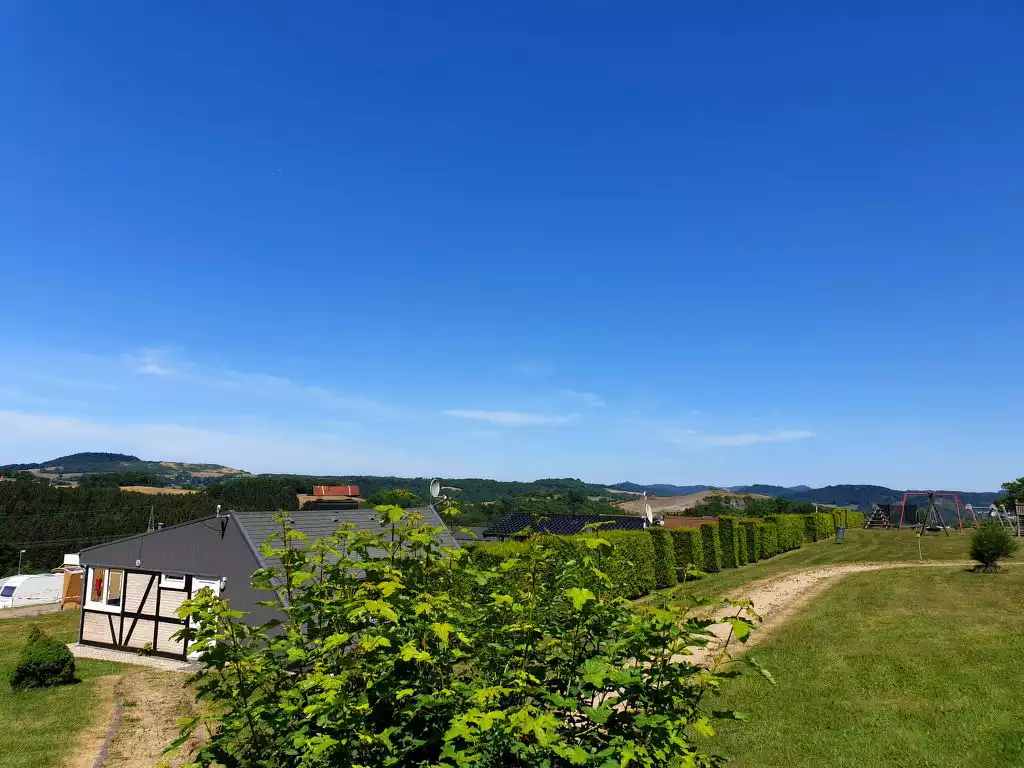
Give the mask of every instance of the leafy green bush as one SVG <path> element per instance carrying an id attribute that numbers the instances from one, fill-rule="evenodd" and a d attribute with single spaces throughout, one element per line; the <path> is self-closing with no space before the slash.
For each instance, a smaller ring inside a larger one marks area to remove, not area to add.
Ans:
<path id="1" fill-rule="evenodd" d="M 655 589 L 657 581 L 654 566 L 655 555 L 653 539 L 644 531 L 598 531 L 598 535 L 612 544 L 613 549 L 603 565 L 613 585 L 612 592 L 618 596 L 631 599 L 648 594 Z"/>
<path id="2" fill-rule="evenodd" d="M 192 764 L 294 768 L 329 766 L 451 768 L 589 768 L 722 765 L 721 759 L 699 753 L 693 734 L 712 735 L 711 719 L 730 714 L 707 711 L 705 699 L 719 690 L 727 651 L 716 654 L 709 670 L 700 670 L 683 650 L 707 643 L 706 622 L 661 600 L 640 611 L 615 595 L 605 562 L 617 546 L 635 546 L 631 558 L 653 544 L 645 531 L 578 537 L 560 553 L 551 547 L 553 537 L 532 537 L 524 551 L 505 557 L 497 567 L 483 567 L 464 550 L 440 548 L 438 532 L 397 507 L 382 508 L 382 533 L 343 526 L 335 535 L 305 544 L 281 516 L 282 532 L 262 546 L 264 556 L 283 565 L 256 572 L 254 587 L 284 594 L 272 601 L 282 621 L 251 627 L 223 600 L 205 589 L 178 612 L 192 621 L 180 635 L 206 649 L 191 680 L 202 703 L 172 747 L 201 740 Z M 747 637 L 753 623 L 742 616 L 730 619 L 738 639 Z M 476 592 L 463 596 L 452 584 L 476 584 Z M 568 569 L 559 565 L 566 552 L 578 553 Z M 596 589 L 575 586 L 581 580 L 598 585 Z"/>
<path id="3" fill-rule="evenodd" d="M 34 626 L 30 629 L 26 644 L 20 654 L 10 679 L 11 688 L 17 691 L 65 684 L 75 682 L 75 662 L 73 656 L 66 646 L 40 630 L 38 626 Z"/>
<path id="4" fill-rule="evenodd" d="M 747 556 L 748 562 L 756 562 L 763 558 L 761 543 L 761 533 L 760 526 L 764 526 L 760 521 L 752 520 L 746 520 L 739 523 L 741 533 L 744 538 L 745 548 Z"/>
<path id="5" fill-rule="evenodd" d="M 765 518 L 766 522 L 775 523 L 778 528 L 777 541 L 777 552 L 783 552 L 798 549 L 802 546 L 804 539 L 804 522 L 805 515 L 799 514 L 770 516 Z"/>
<path id="6" fill-rule="evenodd" d="M 777 523 L 765 521 L 758 524 L 759 526 L 759 540 L 760 544 L 759 559 L 765 559 L 773 557 L 779 552 L 778 545 L 778 537 L 779 527 Z"/>
<path id="7" fill-rule="evenodd" d="M 612 590 L 618 596 L 632 599 L 648 594 L 656 588 L 658 583 L 655 571 L 655 551 L 653 538 L 645 531 L 602 531 L 598 529 L 595 533 L 570 536 L 536 536 L 553 553 L 547 567 L 537 575 L 541 578 L 552 580 L 557 572 L 572 567 L 591 551 L 588 541 L 599 537 L 613 544 L 614 548 L 605 556 L 602 567 L 613 584 Z M 529 539 L 524 541 L 484 542 L 473 547 L 473 559 L 482 567 L 497 567 L 508 558 L 520 557 L 534 546 Z M 576 586 L 594 589 L 597 584 L 582 578 Z"/>
<path id="8" fill-rule="evenodd" d="M 829 513 L 822 513 L 812 513 L 804 516 L 804 535 L 806 540 L 810 542 L 814 542 L 828 538 L 835 534 L 835 528 L 832 515 Z"/>
<path id="9" fill-rule="evenodd" d="M 833 533 L 835 527 L 843 526 L 849 529 L 854 528 L 864 527 L 865 521 L 864 513 L 856 510 L 850 510 L 842 508 L 837 508 L 830 511 L 833 521 Z"/>
<path id="10" fill-rule="evenodd" d="M 675 585 L 677 581 L 676 565 L 674 544 L 668 531 L 661 527 L 648 527 L 647 532 L 651 537 L 655 555 L 652 563 L 654 570 L 657 589 L 666 588 Z"/>
<path id="11" fill-rule="evenodd" d="M 723 566 L 722 559 L 722 550 L 718 523 L 707 522 L 700 525 L 703 555 L 703 570 L 709 573 L 720 572 Z"/>
<path id="12" fill-rule="evenodd" d="M 999 560 L 1011 557 L 1017 548 L 1017 540 L 999 523 L 985 520 L 974 532 L 971 537 L 970 552 L 971 558 L 979 562 L 981 569 L 994 571 L 998 569 Z"/>
<path id="13" fill-rule="evenodd" d="M 704 570 L 703 546 L 700 528 L 682 528 L 669 531 L 675 547 L 675 557 L 678 577 L 681 581 L 687 565 L 692 565 L 699 571 Z"/>

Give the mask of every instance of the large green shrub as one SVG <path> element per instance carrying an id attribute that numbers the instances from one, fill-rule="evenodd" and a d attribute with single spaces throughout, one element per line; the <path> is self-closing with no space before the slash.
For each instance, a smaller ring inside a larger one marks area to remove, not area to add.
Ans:
<path id="1" fill-rule="evenodd" d="M 66 646 L 40 630 L 36 625 L 30 629 L 26 644 L 18 657 L 10 679 L 10 685 L 13 690 L 21 690 L 65 684 L 75 682 L 75 664 L 74 657 Z"/>
<path id="2" fill-rule="evenodd" d="M 679 528 L 670 531 L 675 548 L 675 556 L 678 576 L 681 581 L 687 565 L 692 565 L 701 572 L 704 568 L 703 545 L 700 528 Z"/>
<path id="3" fill-rule="evenodd" d="M 734 516 L 722 516 L 718 518 L 719 535 L 722 553 L 722 561 L 723 567 L 734 568 L 744 564 L 743 557 L 743 545 L 741 539 L 741 532 Z"/>
<path id="4" fill-rule="evenodd" d="M 839 526 L 843 526 L 849 529 L 864 527 L 865 521 L 864 513 L 856 510 L 851 510 L 843 508 L 837 508 L 830 511 L 833 521 L 833 529 Z"/>
<path id="5" fill-rule="evenodd" d="M 551 580 L 558 571 L 572 567 L 592 551 L 587 541 L 600 537 L 615 546 L 604 558 L 602 568 L 613 583 L 612 591 L 618 596 L 632 599 L 648 594 L 656 588 L 658 583 L 655 570 L 656 557 L 653 538 L 645 531 L 598 531 L 594 533 L 569 536 L 550 535 L 537 537 L 552 553 L 548 563 L 538 577 Z M 520 557 L 534 545 L 528 541 L 484 542 L 473 547 L 473 558 L 481 567 L 499 567 L 502 562 L 511 557 Z M 597 583 L 582 578 L 577 586 L 591 588 Z"/>
<path id="6" fill-rule="evenodd" d="M 754 520 L 746 520 L 739 523 L 742 535 L 743 535 L 748 562 L 752 563 L 762 559 L 761 532 L 760 528 L 764 523 Z"/>
<path id="7" fill-rule="evenodd" d="M 972 534 L 970 546 L 970 556 L 980 564 L 978 569 L 993 571 L 998 570 L 998 564 L 999 560 L 1011 557 L 1017 548 L 1017 540 L 999 523 L 985 520 Z"/>
<path id="8" fill-rule="evenodd" d="M 720 572 L 723 566 L 722 559 L 722 550 L 720 538 L 719 527 L 717 523 L 708 522 L 701 524 L 700 529 L 702 541 L 703 559 L 704 563 L 703 570 L 709 573 Z"/>
<path id="9" fill-rule="evenodd" d="M 282 534 L 261 547 L 266 558 L 283 564 L 254 574 L 254 587 L 282 593 L 273 600 L 282 622 L 253 628 L 207 589 L 178 611 L 192 621 L 182 635 L 206 649 L 191 681 L 202 702 L 195 716 L 185 721 L 178 746 L 203 734 L 193 764 L 298 768 L 357 765 L 361 768 L 589 768 L 677 766 L 712 768 L 723 761 L 700 753 L 693 734 L 711 734 L 710 720 L 725 713 L 708 712 L 703 701 L 723 684 L 718 665 L 729 657 L 722 653 L 708 671 L 696 667 L 684 649 L 706 642 L 706 624 L 663 600 L 640 611 L 615 595 L 606 562 L 618 547 L 634 547 L 631 558 L 651 549 L 653 538 L 643 531 L 578 537 L 560 552 L 552 547 L 554 537 L 532 537 L 526 548 L 487 568 L 464 550 L 440 548 L 438 533 L 397 507 L 381 508 L 384 526 L 380 533 L 345 525 L 334 535 L 305 544 L 281 516 Z M 740 638 L 750 633 L 749 620 L 732 620 Z M 478 585 L 471 595 L 452 588 L 455 581 Z M 577 557 L 564 569 L 562 557 L 572 550 Z M 580 580 L 597 585 L 594 589 L 577 586 Z"/>
<path id="10" fill-rule="evenodd" d="M 652 563 L 654 569 L 656 588 L 666 588 L 677 584 L 676 562 L 674 545 L 669 532 L 662 527 L 648 527 L 647 532 L 651 537 L 654 550 L 654 557 Z"/>
<path id="11" fill-rule="evenodd" d="M 804 516 L 804 535 L 806 540 L 810 542 L 814 542 L 828 538 L 835 534 L 835 527 L 832 515 L 829 513 L 812 513 Z"/>

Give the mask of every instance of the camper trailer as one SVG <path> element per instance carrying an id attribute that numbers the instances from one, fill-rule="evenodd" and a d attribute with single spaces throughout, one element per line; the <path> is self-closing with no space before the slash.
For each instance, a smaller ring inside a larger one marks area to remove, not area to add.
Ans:
<path id="1" fill-rule="evenodd" d="M 62 574 L 39 574 L 35 575 L 21 575 L 9 577 L 0 589 L 0 609 L 9 608 L 15 608 L 50 603 L 57 603 L 61 601 L 64 578 Z"/>

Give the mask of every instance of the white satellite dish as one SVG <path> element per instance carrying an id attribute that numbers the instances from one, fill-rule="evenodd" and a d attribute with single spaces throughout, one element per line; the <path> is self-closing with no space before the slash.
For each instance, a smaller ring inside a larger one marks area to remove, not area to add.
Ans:
<path id="1" fill-rule="evenodd" d="M 644 515 L 647 522 L 649 524 L 653 522 L 653 512 L 651 506 L 645 502 L 644 509 Z"/>
<path id="2" fill-rule="evenodd" d="M 430 482 L 429 491 L 431 498 L 437 498 L 440 496 L 441 486 L 440 480 L 435 479 Z"/>

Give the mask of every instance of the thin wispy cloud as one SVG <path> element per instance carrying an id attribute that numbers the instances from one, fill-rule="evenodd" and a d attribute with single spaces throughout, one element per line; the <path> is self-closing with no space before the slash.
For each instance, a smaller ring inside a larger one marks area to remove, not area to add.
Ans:
<path id="1" fill-rule="evenodd" d="M 443 415 L 470 420 L 481 421 L 502 426 L 542 426 L 563 425 L 573 422 L 578 418 L 578 414 L 555 415 L 508 411 L 472 410 L 456 409 L 443 411 Z"/>
<path id="2" fill-rule="evenodd" d="M 579 391 L 571 389 L 562 389 L 559 394 L 564 397 L 576 400 L 590 407 L 606 407 L 607 403 L 602 396 L 592 392 L 583 391 Z"/>
<path id="3" fill-rule="evenodd" d="M 780 429 L 768 432 L 752 432 L 709 434 L 696 430 L 662 426 L 657 426 L 654 431 L 663 439 L 669 442 L 688 447 L 710 446 L 719 447 L 737 447 L 760 444 L 795 442 L 816 437 L 816 433 L 806 429 Z"/>
<path id="4" fill-rule="evenodd" d="M 242 372 L 227 368 L 204 369 L 196 363 L 178 358 L 171 351 L 157 348 L 145 348 L 122 356 L 137 374 L 173 379 L 197 388 L 222 389 L 246 394 L 295 402 L 305 402 L 331 409 L 348 410 L 377 416 L 397 413 L 397 408 L 357 394 L 337 392 L 318 385 L 308 384 L 285 377 L 270 374 Z"/>
<path id="5" fill-rule="evenodd" d="M 176 368 L 170 363 L 170 354 L 163 350 L 147 348 L 133 353 L 124 355 L 123 359 L 131 365 L 134 372 L 143 375 L 168 376 L 177 372 Z"/>
<path id="6" fill-rule="evenodd" d="M 777 443 L 797 441 L 812 438 L 816 436 L 813 431 L 801 429 L 785 429 L 766 433 L 747 433 L 712 435 L 697 435 L 696 439 L 709 445 L 724 447 L 733 447 L 767 443 Z"/>

